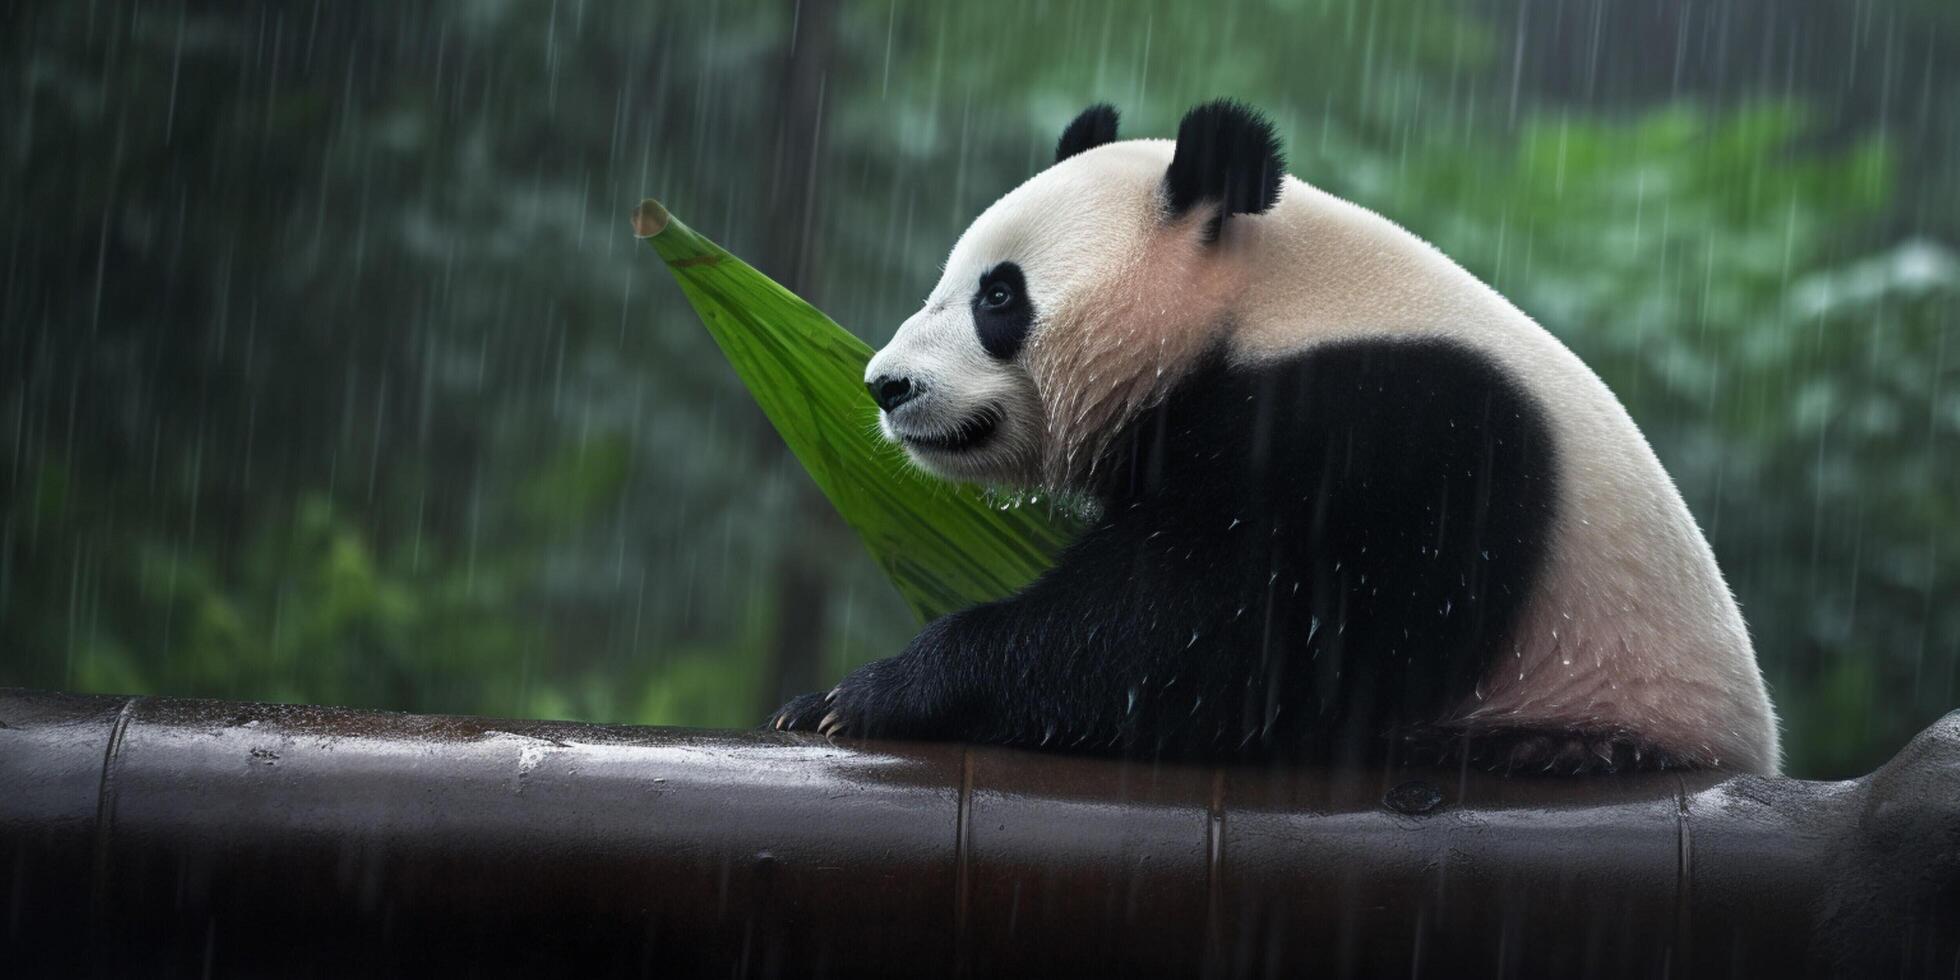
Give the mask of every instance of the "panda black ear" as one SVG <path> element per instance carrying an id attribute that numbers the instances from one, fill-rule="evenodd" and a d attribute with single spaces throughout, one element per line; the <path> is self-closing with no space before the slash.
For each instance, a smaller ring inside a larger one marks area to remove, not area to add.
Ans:
<path id="1" fill-rule="evenodd" d="M 1118 128 L 1118 110 L 1106 103 L 1098 103 L 1090 106 L 1081 112 L 1064 130 L 1057 144 L 1055 158 L 1057 163 L 1087 150 L 1115 141 Z"/>
<path id="2" fill-rule="evenodd" d="M 1180 124 L 1173 159 L 1163 180 L 1171 212 L 1178 215 L 1202 201 L 1212 201 L 1221 207 L 1220 216 L 1263 213 L 1274 205 L 1280 193 L 1285 166 L 1276 132 L 1270 122 L 1256 111 L 1236 101 L 1222 99 L 1197 106 L 1187 113 Z"/>

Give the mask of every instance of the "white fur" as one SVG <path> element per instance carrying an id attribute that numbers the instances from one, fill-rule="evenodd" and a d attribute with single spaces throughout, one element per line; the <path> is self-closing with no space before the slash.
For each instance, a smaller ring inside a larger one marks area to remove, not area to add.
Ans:
<path id="1" fill-rule="evenodd" d="M 1465 726 L 1627 728 L 1696 763 L 1772 774 L 1780 765 L 1776 722 L 1744 623 L 1708 545 L 1670 478 L 1627 412 L 1598 376 L 1551 334 L 1433 247 L 1382 217 L 1289 177 L 1272 211 L 1229 219 L 1218 242 L 1203 243 L 1195 221 L 1165 222 L 1158 183 L 1175 149 L 1169 140 L 1111 143 L 1060 162 L 1000 199 L 962 236 L 932 297 L 873 361 L 867 379 L 885 373 L 924 379 L 927 392 L 884 421 L 886 435 L 943 432 L 986 404 L 1006 413 L 1000 439 L 966 460 L 912 450 L 921 465 L 956 478 L 992 482 L 1070 484 L 1110 430 L 1166 391 L 1190 356 L 1226 329 L 1233 358 L 1252 365 L 1337 339 L 1390 335 L 1446 337 L 1489 354 L 1546 407 L 1558 451 L 1560 505 L 1547 567 L 1520 623 L 1513 648 L 1448 720 Z M 978 343 L 967 303 L 982 272 L 1005 259 L 1020 263 L 1039 316 L 1028 345 L 1013 364 L 989 357 Z"/>

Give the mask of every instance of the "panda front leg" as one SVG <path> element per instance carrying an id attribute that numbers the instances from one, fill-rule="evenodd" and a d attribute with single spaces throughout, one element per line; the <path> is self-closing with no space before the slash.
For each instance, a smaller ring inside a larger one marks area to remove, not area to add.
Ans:
<path id="1" fill-rule="evenodd" d="M 1070 691 L 1056 688 L 1049 661 L 1065 651 L 1051 649 L 1041 638 L 1052 633 L 1040 627 L 1041 619 L 1061 612 L 1025 595 L 943 616 L 927 625 L 899 655 L 869 663 L 846 676 L 832 690 L 795 697 L 771 717 L 768 727 L 846 737 L 973 741 L 1001 744 L 1041 744 L 1053 739 L 1057 730 L 1080 728 L 1082 718 L 1093 713 L 1089 704 L 1068 704 Z M 1014 629 L 1011 622 L 1031 625 L 1028 631 Z"/>
<path id="2" fill-rule="evenodd" d="M 1200 536 L 1174 542 L 1171 535 L 1132 526 L 1107 526 L 1088 533 L 1048 574 L 1016 596 L 944 616 L 928 625 L 900 655 L 863 666 L 829 691 L 794 698 L 769 719 L 769 728 L 847 736 L 949 740 L 1101 751 L 1179 754 L 1207 751 L 1243 737 L 1248 703 L 1256 717 L 1269 702 L 1268 684 L 1285 682 L 1247 651 L 1280 650 L 1282 643 L 1263 643 L 1273 576 L 1246 577 L 1243 568 L 1267 568 L 1267 561 L 1210 546 Z"/>
<path id="3" fill-rule="evenodd" d="M 945 739 L 973 737 L 969 729 L 981 701 L 977 665 L 963 661 L 963 652 L 981 650 L 986 644 L 979 609 L 946 615 L 928 624 L 900 655 L 871 662 L 848 675 L 829 691 L 803 695 L 790 700 L 769 719 L 767 727 L 788 731 L 816 731 L 827 735 L 884 738 Z"/>

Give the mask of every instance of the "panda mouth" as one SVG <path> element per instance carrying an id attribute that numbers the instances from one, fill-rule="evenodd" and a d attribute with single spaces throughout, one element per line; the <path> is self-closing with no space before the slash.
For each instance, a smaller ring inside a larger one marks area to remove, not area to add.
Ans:
<path id="1" fill-rule="evenodd" d="M 900 433 L 900 437 L 908 446 L 943 453 L 960 453 L 975 450 L 986 444 L 997 431 L 1002 420 L 1002 413 L 998 408 L 988 407 L 963 420 L 946 433 L 931 435 Z"/>

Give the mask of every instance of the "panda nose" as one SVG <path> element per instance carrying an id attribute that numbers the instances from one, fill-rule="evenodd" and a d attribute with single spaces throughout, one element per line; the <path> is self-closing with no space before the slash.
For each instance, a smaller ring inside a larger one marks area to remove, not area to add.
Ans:
<path id="1" fill-rule="evenodd" d="M 916 396 L 918 391 L 907 378 L 894 378 L 888 375 L 882 375 L 868 382 L 866 386 L 875 402 L 886 412 L 893 411 Z"/>

